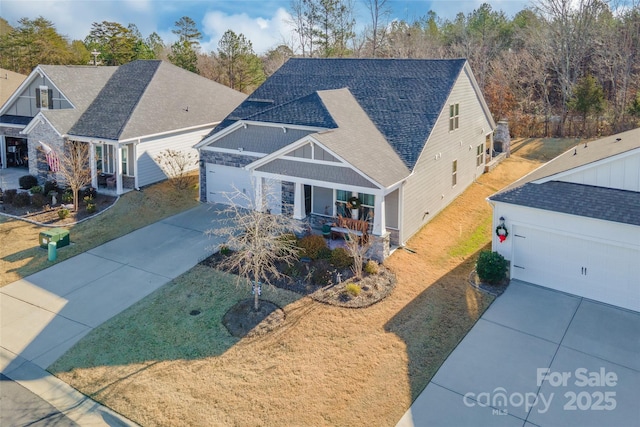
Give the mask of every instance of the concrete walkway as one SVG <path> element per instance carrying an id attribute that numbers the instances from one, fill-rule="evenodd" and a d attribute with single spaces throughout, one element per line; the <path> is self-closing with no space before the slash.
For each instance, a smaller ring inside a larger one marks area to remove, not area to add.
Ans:
<path id="1" fill-rule="evenodd" d="M 431 381 L 398 423 L 398 427 L 421 426 L 627 426 L 640 426 L 640 408 L 638 404 L 640 393 L 640 313 L 626 310 L 514 280 L 503 295 L 498 297 L 443 364 Z"/>
<path id="2" fill-rule="evenodd" d="M 37 394 L 80 425 L 132 425 L 116 414 L 97 404 L 46 372 L 45 369 L 93 329 L 191 268 L 212 252 L 212 248 L 220 243 L 218 239 L 205 236 L 204 231 L 213 227 L 219 219 L 219 212 L 208 205 L 201 205 L 193 209 L 138 230 L 6 286 L 0 289 L 0 370 L 4 375 Z"/>

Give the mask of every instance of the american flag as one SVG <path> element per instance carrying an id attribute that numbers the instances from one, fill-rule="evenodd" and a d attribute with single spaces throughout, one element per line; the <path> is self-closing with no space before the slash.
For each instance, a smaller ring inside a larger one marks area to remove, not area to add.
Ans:
<path id="1" fill-rule="evenodd" d="M 53 149 L 42 141 L 39 141 L 45 154 L 46 159 L 51 171 L 56 173 L 59 169 L 59 160 L 57 155 Z"/>

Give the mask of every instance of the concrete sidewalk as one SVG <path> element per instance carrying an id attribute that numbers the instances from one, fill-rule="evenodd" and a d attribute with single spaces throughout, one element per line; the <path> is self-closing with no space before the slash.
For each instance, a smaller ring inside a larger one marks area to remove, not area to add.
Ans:
<path id="1" fill-rule="evenodd" d="M 81 416 L 75 416 L 85 425 L 112 425 L 117 416 L 79 393 L 44 370 L 93 329 L 191 268 L 212 252 L 212 248 L 220 243 L 220 238 L 209 238 L 203 233 L 214 226 L 220 218 L 219 212 L 210 205 L 200 205 L 195 208 L 133 232 L 4 287 L 0 289 L 0 366 L 2 373 L 40 396 L 62 411 L 77 407 Z M 86 418 L 87 414 L 94 416 L 90 419 Z"/>
<path id="2" fill-rule="evenodd" d="M 398 423 L 398 427 L 423 426 L 605 426 L 639 426 L 640 362 L 640 313 L 622 309 L 526 283 L 513 280 L 504 294 L 498 297 L 446 360 L 431 381 Z"/>

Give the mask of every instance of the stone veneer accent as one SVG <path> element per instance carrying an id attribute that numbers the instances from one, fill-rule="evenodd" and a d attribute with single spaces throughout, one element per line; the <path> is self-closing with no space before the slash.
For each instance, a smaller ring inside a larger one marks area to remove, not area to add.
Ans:
<path id="1" fill-rule="evenodd" d="M 58 152 L 62 152 L 64 145 L 64 139 L 51 127 L 44 123 L 38 123 L 31 131 L 28 136 L 29 173 L 37 177 L 40 184 L 50 180 L 56 180 L 61 185 L 64 181 L 61 174 L 50 172 L 48 164 L 44 153 L 40 148 L 40 141 L 44 142 Z"/>
<path id="2" fill-rule="evenodd" d="M 200 166 L 200 202 L 207 202 L 206 194 L 207 196 L 206 181 L 206 164 L 213 164 L 236 167 L 242 167 L 247 165 L 258 159 L 258 157 L 228 153 L 214 152 L 206 150 L 199 150 Z"/>
<path id="3" fill-rule="evenodd" d="M 373 241 L 372 245 L 367 254 L 370 258 L 375 260 L 379 262 L 383 262 L 390 254 L 390 233 L 386 233 L 382 236 L 369 235 Z"/>

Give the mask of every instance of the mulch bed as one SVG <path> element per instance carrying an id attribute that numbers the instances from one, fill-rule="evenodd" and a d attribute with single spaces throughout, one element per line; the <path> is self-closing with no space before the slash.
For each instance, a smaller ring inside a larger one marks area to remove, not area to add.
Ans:
<path id="1" fill-rule="evenodd" d="M 497 297 L 503 293 L 509 285 L 510 281 L 507 273 L 507 277 L 500 282 L 495 284 L 486 283 L 481 281 L 474 269 L 469 276 L 469 284 L 473 287 L 481 291 L 486 293 Z"/>
<path id="2" fill-rule="evenodd" d="M 308 296 L 316 301 L 340 307 L 357 308 L 366 308 L 382 300 L 391 294 L 396 284 L 396 277 L 383 265 L 379 265 L 379 273 L 370 275 L 363 271 L 363 280 L 353 282 L 353 271 L 349 268 L 333 273 L 331 281 L 323 285 L 314 284 L 311 279 L 311 274 L 318 260 L 308 262 L 300 262 L 292 269 L 283 264 L 277 267 L 283 272 L 288 271 L 290 275 L 286 275 L 280 278 L 271 280 L 271 284 L 279 288 L 295 292 L 304 296 Z M 225 257 L 218 252 L 203 260 L 200 264 L 213 268 L 219 269 L 219 264 Z M 355 283 L 362 289 L 357 297 L 348 293 L 345 288 L 348 283 Z"/>
<path id="3" fill-rule="evenodd" d="M 95 215 L 99 213 L 113 204 L 117 198 L 113 196 L 99 194 L 92 200 L 96 207 L 96 211 L 92 213 L 87 212 L 84 202 L 80 200 L 79 207 L 77 212 L 71 210 L 68 216 L 64 219 L 59 219 L 58 211 L 63 208 L 59 205 L 52 207 L 47 206 L 40 208 L 33 206 L 17 207 L 12 204 L 4 203 L 0 203 L 0 213 L 11 215 L 18 217 L 44 225 L 51 226 L 63 226 L 72 224 Z"/>

